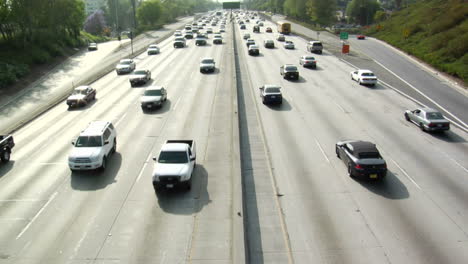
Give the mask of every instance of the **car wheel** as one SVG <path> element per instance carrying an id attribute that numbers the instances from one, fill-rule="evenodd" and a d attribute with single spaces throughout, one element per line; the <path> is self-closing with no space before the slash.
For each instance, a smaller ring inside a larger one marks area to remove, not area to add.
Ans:
<path id="1" fill-rule="evenodd" d="M 112 153 L 115 153 L 116 151 L 116 146 L 117 142 L 115 137 L 114 139 L 113 148 L 112 149 Z"/>
<path id="2" fill-rule="evenodd" d="M 422 131 L 426 131 L 424 127 L 423 123 L 419 123 L 419 126 Z"/>
<path id="3" fill-rule="evenodd" d="M 351 166 L 351 164 L 348 164 L 348 176 L 352 178 L 353 178 Z"/>
<path id="4" fill-rule="evenodd" d="M 409 115 L 406 113 L 404 114 L 406 121 L 410 121 Z"/>
<path id="5" fill-rule="evenodd" d="M 103 172 L 106 168 L 107 164 L 106 165 L 107 161 L 107 159 L 104 155 L 102 162 L 101 169 Z"/>
<path id="6" fill-rule="evenodd" d="M 1 157 L 1 161 L 5 163 L 7 163 L 10 159 L 10 152 L 8 149 L 4 151 Z"/>

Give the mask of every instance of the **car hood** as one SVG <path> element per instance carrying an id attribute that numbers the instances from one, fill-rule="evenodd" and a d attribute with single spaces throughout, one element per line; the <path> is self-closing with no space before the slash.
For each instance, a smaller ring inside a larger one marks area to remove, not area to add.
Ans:
<path id="1" fill-rule="evenodd" d="M 187 173 L 189 169 L 189 164 L 174 164 L 158 163 L 158 161 L 155 165 L 153 172 L 153 177 L 156 176 L 175 176 L 182 175 Z"/>
<path id="2" fill-rule="evenodd" d="M 68 100 L 81 100 L 85 98 L 85 95 L 81 94 L 73 94 L 75 95 L 70 95 L 68 98 Z"/>
<path id="3" fill-rule="evenodd" d="M 100 150 L 103 148 L 101 147 L 74 147 L 71 152 L 70 151 L 69 157 L 74 158 L 88 158 L 95 157 L 99 156 Z"/>
<path id="4" fill-rule="evenodd" d="M 143 96 L 140 98 L 140 102 L 145 103 L 150 102 L 154 102 L 161 101 L 162 97 L 160 96 Z"/>
<path id="5" fill-rule="evenodd" d="M 146 76 L 142 74 L 132 74 L 134 75 L 130 75 L 129 78 L 130 79 L 138 79 L 145 78 Z"/>

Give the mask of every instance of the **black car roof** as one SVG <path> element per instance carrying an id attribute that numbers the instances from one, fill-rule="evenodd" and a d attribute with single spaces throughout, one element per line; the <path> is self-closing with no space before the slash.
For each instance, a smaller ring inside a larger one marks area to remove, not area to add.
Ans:
<path id="1" fill-rule="evenodd" d="M 347 143 L 352 146 L 353 153 L 356 154 L 366 152 L 379 152 L 377 149 L 375 144 L 367 141 L 355 141 L 353 142 L 352 142 Z"/>

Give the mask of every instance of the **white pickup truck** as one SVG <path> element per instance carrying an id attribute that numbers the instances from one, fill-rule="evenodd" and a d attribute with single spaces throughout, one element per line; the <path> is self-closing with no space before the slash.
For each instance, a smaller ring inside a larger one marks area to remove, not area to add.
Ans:
<path id="1" fill-rule="evenodd" d="M 196 155 L 195 140 L 167 140 L 162 147 L 158 157 L 152 158 L 155 162 L 152 179 L 155 192 L 163 188 L 173 188 L 177 186 L 184 186 L 187 190 L 191 190 L 192 176 L 193 171 L 196 164 Z"/>

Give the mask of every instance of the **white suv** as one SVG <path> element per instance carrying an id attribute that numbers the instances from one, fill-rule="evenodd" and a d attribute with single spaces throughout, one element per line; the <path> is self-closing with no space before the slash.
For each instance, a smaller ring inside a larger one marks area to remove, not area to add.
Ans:
<path id="1" fill-rule="evenodd" d="M 107 165 L 107 161 L 110 155 L 116 151 L 116 132 L 114 127 L 111 122 L 105 121 L 92 121 L 85 130 L 82 131 L 76 141 L 72 142 L 74 147 L 70 153 L 68 160 L 69 166 L 72 171 L 77 170 L 82 170 L 105 169 Z"/>

